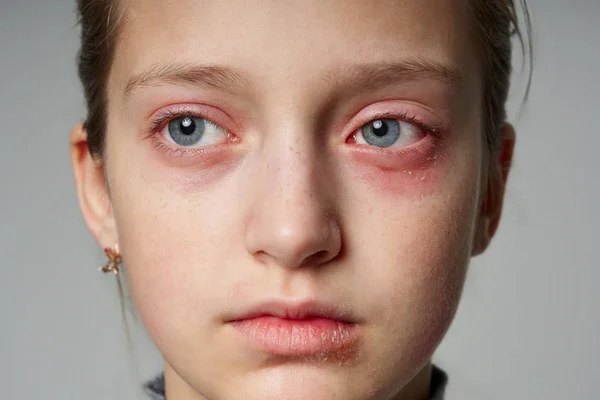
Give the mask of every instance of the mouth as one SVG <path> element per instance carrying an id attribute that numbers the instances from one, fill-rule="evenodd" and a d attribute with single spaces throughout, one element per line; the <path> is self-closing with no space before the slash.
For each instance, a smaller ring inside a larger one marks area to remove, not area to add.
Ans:
<path id="1" fill-rule="evenodd" d="M 360 345 L 361 339 L 360 327 L 357 319 L 350 313 L 342 311 L 332 306 L 308 301 L 310 302 L 270 302 L 257 305 L 228 320 L 227 324 L 233 328 L 243 343 L 253 349 L 264 353 L 281 356 L 288 356 L 317 357 L 322 360 L 343 361 L 354 357 Z"/>

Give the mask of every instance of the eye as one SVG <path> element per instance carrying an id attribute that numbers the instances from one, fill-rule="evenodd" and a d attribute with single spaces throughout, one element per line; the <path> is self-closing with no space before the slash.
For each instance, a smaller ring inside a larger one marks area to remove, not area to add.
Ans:
<path id="1" fill-rule="evenodd" d="M 167 140 L 177 145 L 184 147 L 201 147 L 217 143 L 223 141 L 227 138 L 227 132 L 218 125 L 206 119 L 192 116 L 183 116 L 170 120 L 161 133 Z"/>
<path id="2" fill-rule="evenodd" d="M 357 144 L 366 144 L 379 147 L 400 147 L 407 146 L 419 142 L 426 134 L 422 129 L 410 123 L 395 119 L 377 119 L 364 125 L 354 134 L 355 140 Z"/>

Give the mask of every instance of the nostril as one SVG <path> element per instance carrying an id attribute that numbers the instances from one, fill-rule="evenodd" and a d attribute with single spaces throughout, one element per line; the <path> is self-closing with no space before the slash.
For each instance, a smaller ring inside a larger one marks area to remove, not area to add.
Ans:
<path id="1" fill-rule="evenodd" d="M 317 265 L 325 262 L 328 261 L 329 257 L 329 252 L 326 250 L 320 250 L 305 259 L 303 264 L 308 265 Z"/>
<path id="2" fill-rule="evenodd" d="M 313 267 L 318 267 L 337 257 L 340 251 L 342 242 L 342 233 L 337 214 L 331 212 L 321 204 L 304 204 L 290 208 L 285 200 L 281 202 L 286 205 L 272 211 L 273 207 L 256 207 L 255 215 L 251 216 L 245 235 L 245 246 L 248 253 L 262 264 L 276 264 L 286 268 Z"/>

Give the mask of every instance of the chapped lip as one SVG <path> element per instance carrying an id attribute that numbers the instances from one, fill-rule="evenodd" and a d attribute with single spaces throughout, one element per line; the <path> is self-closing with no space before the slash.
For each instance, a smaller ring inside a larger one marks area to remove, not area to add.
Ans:
<path id="1" fill-rule="evenodd" d="M 304 361 L 335 362 L 340 363 L 351 362 L 355 359 L 361 347 L 362 337 L 359 321 L 351 311 L 341 309 L 329 303 L 310 300 L 294 301 L 271 300 L 254 304 L 226 319 L 226 326 L 231 327 L 245 345 L 261 354 L 296 358 L 301 357 Z"/>
<path id="2" fill-rule="evenodd" d="M 318 318 L 327 319 L 348 324 L 356 324 L 360 323 L 352 311 L 348 310 L 343 310 L 332 304 L 310 299 L 308 300 L 271 300 L 255 303 L 226 318 L 226 322 L 233 322 L 252 319 L 267 316 L 291 320 L 314 319 Z"/>

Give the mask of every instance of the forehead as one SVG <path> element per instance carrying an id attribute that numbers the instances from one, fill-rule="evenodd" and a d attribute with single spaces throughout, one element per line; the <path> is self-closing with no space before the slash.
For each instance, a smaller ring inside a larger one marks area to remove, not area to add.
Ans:
<path id="1" fill-rule="evenodd" d="M 455 67 L 464 71 L 473 60 L 474 48 L 470 36 L 470 14 L 465 0 L 290 0 L 283 1 L 267 0 L 244 1 L 225 0 L 126 0 L 122 3 L 125 24 L 120 37 L 113 70 L 124 73 L 117 80 L 120 86 L 126 86 L 128 77 L 153 66 L 169 63 L 228 65 L 250 73 L 256 79 L 264 81 L 272 80 L 273 85 L 308 80 L 341 65 L 385 62 L 417 57 L 422 60 Z"/>

